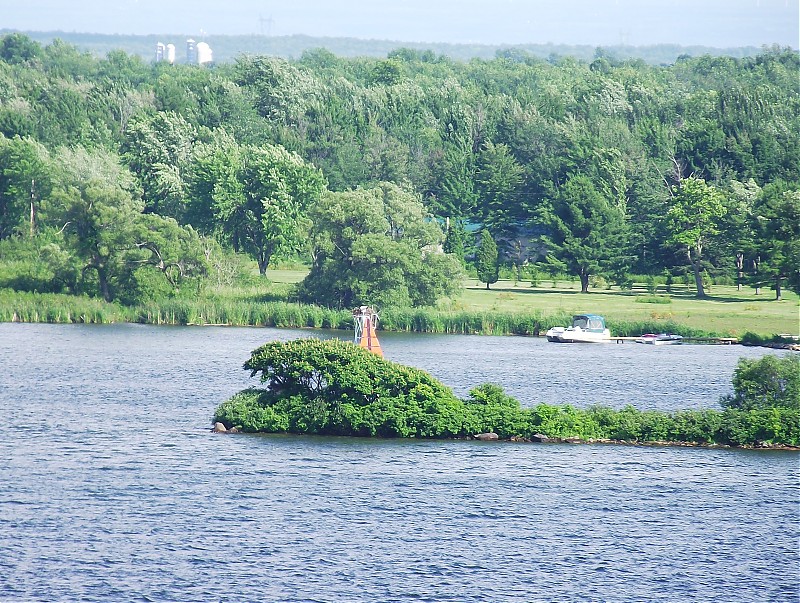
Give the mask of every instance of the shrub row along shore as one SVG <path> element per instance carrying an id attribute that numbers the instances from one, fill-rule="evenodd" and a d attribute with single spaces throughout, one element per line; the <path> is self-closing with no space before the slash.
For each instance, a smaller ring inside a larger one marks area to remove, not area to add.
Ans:
<path id="1" fill-rule="evenodd" d="M 339 310 L 289 302 L 173 300 L 129 307 L 92 298 L 57 294 L 22 293 L 7 290 L 0 292 L 0 322 L 82 323 L 103 324 L 125 322 L 160 325 L 215 325 L 293 328 L 322 328 L 350 330 L 354 327 L 351 310 Z M 455 311 L 420 308 L 399 309 L 388 308 L 381 313 L 380 329 L 386 331 L 452 334 L 513 335 L 537 336 L 553 326 L 571 324 L 571 315 L 564 313 L 547 314 L 540 312 L 522 313 Z M 609 318 L 608 324 L 615 336 L 635 336 L 650 332 L 672 332 L 688 337 L 728 337 L 731 333 L 720 333 L 691 328 L 669 320 L 618 321 Z"/>
<path id="2" fill-rule="evenodd" d="M 258 376 L 267 387 L 242 390 L 217 408 L 212 421 L 229 431 L 331 435 L 371 437 L 465 439 L 484 433 L 486 439 L 537 441 L 621 442 L 684 445 L 715 445 L 739 447 L 800 447 L 800 358 L 792 355 L 780 360 L 772 356 L 758 361 L 741 361 L 734 379 L 735 395 L 723 400 L 724 410 L 701 410 L 673 412 L 641 411 L 629 406 L 617 411 L 606 407 L 580 408 L 542 404 L 524 409 L 498 385 L 484 384 L 472 390 L 468 399 L 458 399 L 451 390 L 422 370 L 389 362 L 348 342 L 337 340 L 300 339 L 289 342 L 271 342 L 255 350 L 243 367 Z"/>

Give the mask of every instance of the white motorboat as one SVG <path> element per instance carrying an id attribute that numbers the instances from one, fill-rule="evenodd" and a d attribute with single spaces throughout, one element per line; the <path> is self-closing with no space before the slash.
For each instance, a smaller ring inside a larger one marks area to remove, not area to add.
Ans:
<path id="1" fill-rule="evenodd" d="M 641 336 L 636 340 L 639 343 L 654 345 L 670 345 L 681 344 L 683 340 L 683 337 L 679 335 L 667 333 L 655 334 L 649 333 Z"/>
<path id="2" fill-rule="evenodd" d="M 605 322 L 602 316 L 591 314 L 573 315 L 572 325 L 569 327 L 554 327 L 545 332 L 548 342 L 565 343 L 595 343 L 608 342 L 612 341 L 609 329 L 605 327 Z"/>

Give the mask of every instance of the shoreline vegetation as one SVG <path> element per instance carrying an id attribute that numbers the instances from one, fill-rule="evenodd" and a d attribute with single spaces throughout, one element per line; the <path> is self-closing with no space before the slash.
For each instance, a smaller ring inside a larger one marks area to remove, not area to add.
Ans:
<path id="1" fill-rule="evenodd" d="M 800 448 L 800 357 L 792 355 L 780 359 L 770 355 L 755 361 L 741 359 L 733 377 L 734 394 L 720 400 L 723 410 L 641 411 L 629 405 L 619 410 L 595 405 L 582 409 L 567 405 L 538 404 L 527 409 L 496 384 L 483 384 L 473 389 L 465 400 L 424 371 L 385 360 L 351 343 L 338 340 L 301 339 L 288 342 L 270 342 L 255 350 L 243 367 L 267 386 L 242 390 L 218 406 L 212 419 L 215 432 L 281 433 L 313 435 L 398 438 L 503 440 L 519 442 L 621 444 L 785 449 L 794 450 Z"/>
<path id="2" fill-rule="evenodd" d="M 530 438 L 515 436 L 504 438 L 493 432 L 489 432 L 470 436 L 447 438 L 451 441 L 476 441 L 519 444 L 578 445 L 625 446 L 655 448 L 672 448 L 676 447 L 691 448 L 751 450 L 768 450 L 792 452 L 800 452 L 800 444 L 792 445 L 771 442 L 759 441 L 754 444 L 723 444 L 712 442 L 691 442 L 675 440 L 634 440 L 602 438 L 592 438 L 584 439 L 577 437 L 549 437 L 542 434 L 535 434 Z M 318 435 L 296 434 L 288 432 L 280 433 L 243 431 L 237 427 L 227 429 L 223 423 L 217 421 L 211 429 L 213 433 L 224 434 L 257 433 L 262 436 L 289 436 L 308 435 L 308 437 L 327 437 Z M 330 437 L 353 437 L 351 436 L 326 436 Z"/>
<path id="3" fill-rule="evenodd" d="M 775 347 L 789 347 L 798 345 L 789 316 L 797 307 L 797 301 L 791 298 L 781 302 L 777 312 L 760 300 L 749 302 L 732 296 L 737 292 L 723 292 L 717 300 L 685 300 L 680 295 L 660 296 L 674 306 L 667 312 L 647 310 L 649 294 L 613 292 L 577 294 L 564 283 L 558 283 L 558 289 L 534 288 L 507 281 L 488 291 L 467 282 L 462 297 L 443 307 L 389 308 L 380 311 L 380 331 L 441 334 L 538 336 L 552 327 L 570 324 L 572 314 L 590 309 L 605 316 L 614 337 L 632 337 L 651 332 L 669 332 L 692 338 L 737 338 L 742 344 Z M 82 323 L 93 324 L 129 323 L 182 326 L 240 326 L 350 330 L 354 327 L 350 309 L 334 309 L 291 301 L 291 287 L 298 279 L 298 271 L 274 271 L 278 280 L 239 290 L 204 293 L 194 298 L 180 297 L 127 305 L 90 297 L 51 293 L 37 293 L 0 289 L 0 322 Z M 722 329 L 712 315 L 718 312 L 729 326 Z"/>

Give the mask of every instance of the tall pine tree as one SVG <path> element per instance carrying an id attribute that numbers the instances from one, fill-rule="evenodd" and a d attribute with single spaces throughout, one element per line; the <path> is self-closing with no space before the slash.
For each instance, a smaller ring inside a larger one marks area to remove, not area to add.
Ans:
<path id="1" fill-rule="evenodd" d="M 486 288 L 489 289 L 491 284 L 497 282 L 499 275 L 498 252 L 497 246 L 489 231 L 485 228 L 481 234 L 481 242 L 476 257 L 476 263 L 478 278 L 480 282 L 486 283 Z"/>

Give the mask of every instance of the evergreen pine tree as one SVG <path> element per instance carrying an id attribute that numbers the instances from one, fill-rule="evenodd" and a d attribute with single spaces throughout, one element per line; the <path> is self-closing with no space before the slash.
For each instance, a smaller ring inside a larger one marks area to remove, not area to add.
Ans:
<path id="1" fill-rule="evenodd" d="M 455 256 L 463 266 L 465 261 L 466 249 L 465 245 L 467 235 L 466 230 L 461 220 L 455 220 L 450 223 L 443 246 L 444 252 Z"/>
<path id="2" fill-rule="evenodd" d="M 497 282 L 499 275 L 498 252 L 497 246 L 488 230 L 484 229 L 481 234 L 481 242 L 476 257 L 476 263 L 478 278 L 480 282 L 486 283 L 486 288 L 489 289 L 490 284 Z"/>

